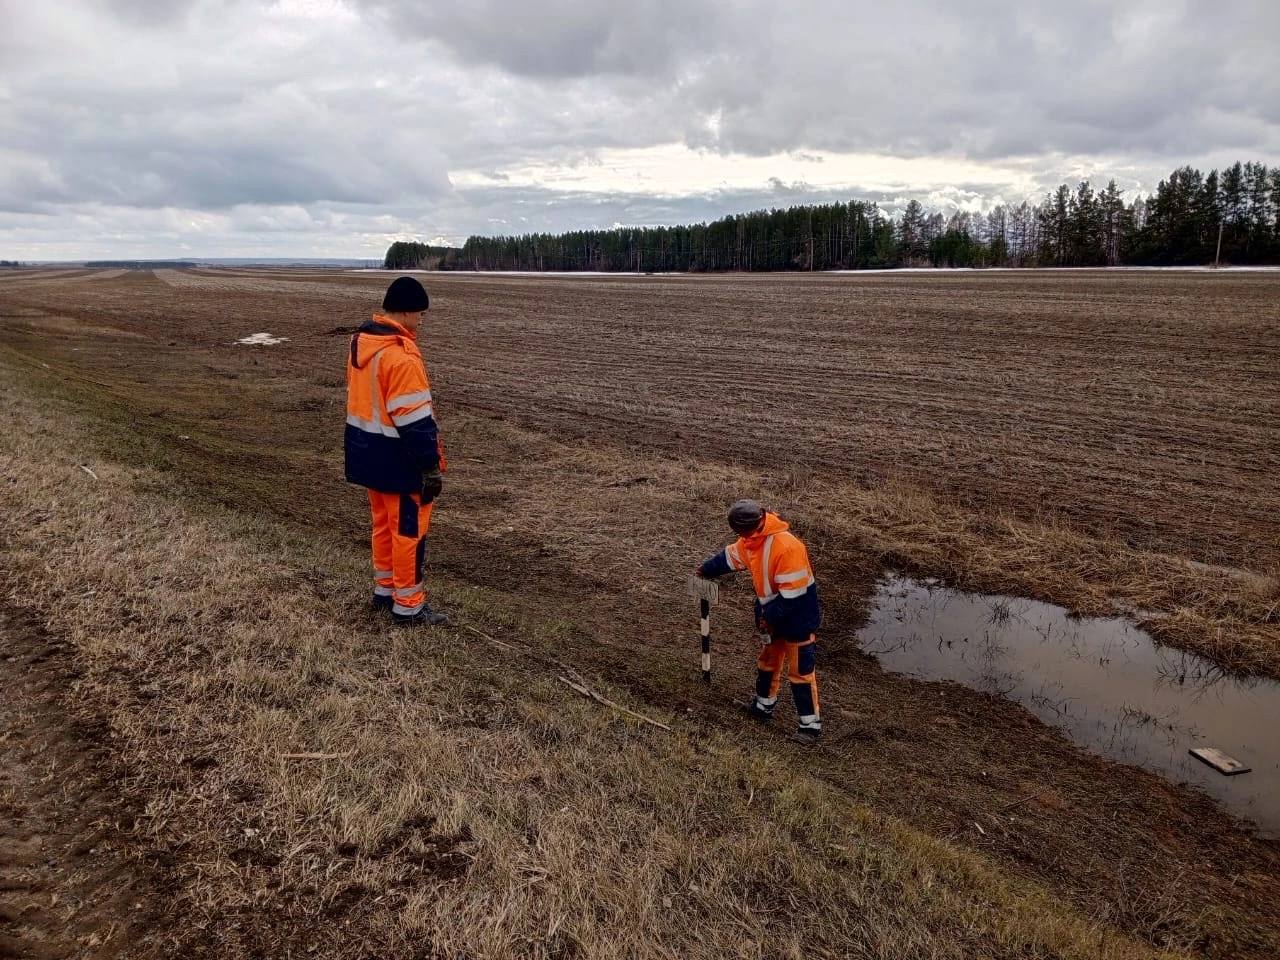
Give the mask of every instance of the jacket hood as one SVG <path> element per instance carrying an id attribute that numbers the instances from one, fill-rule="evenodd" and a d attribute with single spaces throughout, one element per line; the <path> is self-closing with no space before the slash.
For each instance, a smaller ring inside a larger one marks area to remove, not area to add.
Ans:
<path id="1" fill-rule="evenodd" d="M 752 543 L 760 541 L 769 536 L 789 530 L 789 524 L 774 513 L 766 512 L 764 521 L 760 530 L 748 537 L 742 538 L 747 542 Z"/>
<path id="2" fill-rule="evenodd" d="M 351 363 L 358 369 L 364 368 L 379 351 L 398 343 L 411 353 L 418 354 L 414 335 L 400 324 L 381 314 L 374 314 L 371 320 L 365 322 L 352 337 L 350 348 Z"/>

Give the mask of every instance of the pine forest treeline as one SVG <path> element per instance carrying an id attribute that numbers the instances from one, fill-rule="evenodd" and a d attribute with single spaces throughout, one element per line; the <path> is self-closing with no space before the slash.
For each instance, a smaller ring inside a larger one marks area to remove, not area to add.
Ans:
<path id="1" fill-rule="evenodd" d="M 395 270 L 424 269 L 440 269 L 446 255 L 450 252 L 457 253 L 456 249 L 429 245 L 412 241 L 396 241 L 389 247 L 384 259 L 384 269 Z"/>
<path id="2" fill-rule="evenodd" d="M 1037 204 L 998 206 L 987 213 L 956 212 L 947 217 L 912 200 L 897 218 L 886 217 L 874 203 L 858 201 L 756 211 L 688 226 L 621 228 L 516 236 L 470 237 L 461 249 L 397 243 L 388 251 L 386 267 L 479 270 L 581 271 L 761 271 L 853 269 L 922 266 L 947 267 L 1078 267 L 1128 265 L 1188 265 L 1214 262 L 1221 230 L 1221 262 L 1232 264 L 1280 263 L 1280 166 L 1270 169 L 1262 163 L 1238 163 L 1220 172 L 1181 167 L 1160 183 L 1154 195 L 1126 202 L 1113 181 L 1098 192 L 1085 180 L 1073 189 L 1064 184 Z"/>

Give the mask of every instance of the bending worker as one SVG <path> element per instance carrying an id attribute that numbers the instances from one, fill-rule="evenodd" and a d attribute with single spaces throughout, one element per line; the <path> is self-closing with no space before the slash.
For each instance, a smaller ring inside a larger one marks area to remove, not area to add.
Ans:
<path id="1" fill-rule="evenodd" d="M 411 277 L 399 277 L 389 285 L 381 309 L 352 336 L 347 361 L 348 398 L 344 448 L 347 481 L 367 488 L 372 518 L 373 605 L 390 611 L 398 623 L 442 624 L 448 617 L 428 607 L 423 577 L 426 539 L 435 498 L 441 493 L 444 462 L 433 410 L 431 390 L 416 337 L 429 300 L 423 285 Z"/>
<path id="2" fill-rule="evenodd" d="M 788 524 L 753 500 L 741 500 L 732 505 L 728 517 L 731 529 L 740 535 L 738 540 L 702 563 L 696 570 L 699 577 L 714 578 L 739 570 L 750 570 L 756 591 L 755 612 L 757 626 L 767 640 L 759 655 L 755 697 L 744 709 L 761 722 L 770 719 L 777 704 L 783 670 L 786 666 L 800 726 L 793 738 L 803 742 L 814 742 L 822 732 L 816 673 L 816 633 L 822 618 L 815 577 L 804 544 L 790 532 Z"/>

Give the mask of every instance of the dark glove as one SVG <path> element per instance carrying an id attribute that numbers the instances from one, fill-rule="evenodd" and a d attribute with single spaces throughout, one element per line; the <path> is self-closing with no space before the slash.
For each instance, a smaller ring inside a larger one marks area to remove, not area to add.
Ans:
<path id="1" fill-rule="evenodd" d="M 441 471 L 436 468 L 425 473 L 422 478 L 421 499 L 423 504 L 430 504 L 438 497 L 442 490 L 443 482 Z"/>
<path id="2" fill-rule="evenodd" d="M 771 636 L 772 630 L 765 617 L 762 606 L 757 599 L 754 604 L 754 610 L 757 630 L 762 634 Z"/>

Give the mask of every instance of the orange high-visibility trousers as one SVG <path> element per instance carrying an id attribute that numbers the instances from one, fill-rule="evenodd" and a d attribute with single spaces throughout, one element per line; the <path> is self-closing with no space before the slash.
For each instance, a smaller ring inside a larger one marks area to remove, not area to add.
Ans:
<path id="1" fill-rule="evenodd" d="M 423 576 L 426 538 L 429 528 L 433 504 L 422 504 L 420 494 L 386 493 L 369 489 L 368 493 L 372 520 L 372 553 L 375 583 L 374 596 L 393 597 L 393 614 L 414 615 L 424 606 L 426 599 Z"/>
<path id="2" fill-rule="evenodd" d="M 816 637 L 812 635 L 804 642 L 795 642 L 774 638 L 762 647 L 758 660 L 758 671 L 756 689 L 756 707 L 760 712 L 771 714 L 777 702 L 784 667 L 786 666 L 800 728 L 821 730 L 820 708 L 816 675 Z"/>

